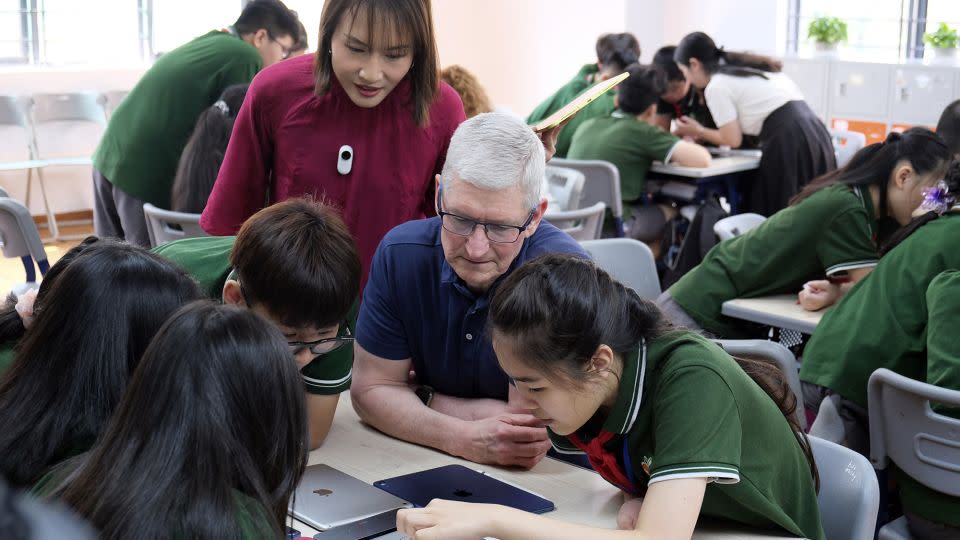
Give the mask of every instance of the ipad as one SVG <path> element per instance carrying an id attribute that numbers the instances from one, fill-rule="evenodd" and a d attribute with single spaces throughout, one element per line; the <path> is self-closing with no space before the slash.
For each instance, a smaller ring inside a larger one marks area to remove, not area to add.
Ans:
<path id="1" fill-rule="evenodd" d="M 459 465 L 449 465 L 442 467 L 423 471 L 375 482 L 374 486 L 391 493 L 420 507 L 426 506 L 432 499 L 436 498 L 466 502 L 499 504 L 534 513 L 545 513 L 555 509 L 554 503 L 534 493 L 492 477 L 482 472 Z"/>
<path id="2" fill-rule="evenodd" d="M 550 129 L 559 125 L 569 118 L 573 117 L 582 109 L 599 97 L 616 86 L 628 77 L 629 73 L 625 72 L 613 77 L 599 82 L 588 88 L 573 100 L 555 112 L 551 115 L 532 126 L 534 131 L 539 132 Z"/>
<path id="3" fill-rule="evenodd" d="M 404 500 L 324 464 L 308 466 L 288 509 L 292 516 L 320 531 L 325 531 L 323 538 L 333 538 L 349 532 L 353 539 L 369 537 L 395 529 L 396 510 L 412 506 Z"/>

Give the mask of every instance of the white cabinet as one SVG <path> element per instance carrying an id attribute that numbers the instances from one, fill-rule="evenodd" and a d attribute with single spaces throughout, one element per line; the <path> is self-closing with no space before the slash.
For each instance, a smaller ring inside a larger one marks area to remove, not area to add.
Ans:
<path id="1" fill-rule="evenodd" d="M 783 72 L 795 82 L 803 94 L 806 101 L 820 119 L 827 123 L 829 110 L 828 87 L 829 71 L 829 61 L 824 59 L 784 58 Z"/>
<path id="2" fill-rule="evenodd" d="M 891 66 L 886 64 L 839 62 L 832 62 L 830 80 L 831 116 L 835 118 L 856 118 L 866 120 L 887 121 L 889 117 L 889 98 L 891 86 Z"/>
<path id="3" fill-rule="evenodd" d="M 892 76 L 890 121 L 897 124 L 916 125 L 935 127 L 943 109 L 955 99 L 955 86 L 956 70 L 952 69 L 917 65 L 917 66 L 892 66 Z"/>

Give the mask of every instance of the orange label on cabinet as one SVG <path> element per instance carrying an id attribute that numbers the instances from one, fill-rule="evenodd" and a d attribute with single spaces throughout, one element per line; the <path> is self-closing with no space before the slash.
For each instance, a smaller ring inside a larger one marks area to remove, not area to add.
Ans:
<path id="1" fill-rule="evenodd" d="M 848 131 L 859 132 L 865 135 L 867 145 L 884 141 L 887 133 L 887 125 L 882 122 L 876 122 L 853 120 L 835 118 L 832 121 L 832 129 Z"/>

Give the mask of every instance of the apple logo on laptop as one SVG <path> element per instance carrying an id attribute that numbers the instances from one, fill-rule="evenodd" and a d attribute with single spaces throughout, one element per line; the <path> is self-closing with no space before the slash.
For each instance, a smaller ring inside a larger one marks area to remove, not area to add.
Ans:
<path id="1" fill-rule="evenodd" d="M 322 497 L 326 497 L 332 494 L 334 492 L 333 491 L 329 489 L 322 488 L 320 489 L 315 490 L 312 492 Z"/>
<path id="2" fill-rule="evenodd" d="M 463 498 L 472 496 L 474 494 L 473 493 L 467 490 L 463 489 L 459 489 L 453 492 L 455 496 Z"/>

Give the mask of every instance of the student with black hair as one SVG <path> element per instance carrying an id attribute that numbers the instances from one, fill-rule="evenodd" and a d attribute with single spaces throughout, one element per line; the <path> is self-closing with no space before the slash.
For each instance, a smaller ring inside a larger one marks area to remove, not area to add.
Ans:
<path id="1" fill-rule="evenodd" d="M 306 465 L 308 450 L 302 386 L 281 333 L 249 310 L 202 301 L 184 307 L 170 317 L 148 346 L 114 415 L 98 443 L 88 452 L 58 467 L 45 481 L 44 491 L 50 491 L 98 529 L 104 538 L 225 538 L 246 539 L 281 538 L 288 505 Z"/>
<path id="2" fill-rule="evenodd" d="M 248 84 L 237 84 L 227 88 L 216 102 L 201 113 L 180 158 L 172 188 L 171 199 L 171 210 L 178 212 L 200 214 L 205 207 L 214 184 L 230 139 L 234 123 L 247 92 Z"/>
<path id="3" fill-rule="evenodd" d="M 674 60 L 675 46 L 664 46 L 657 50 L 652 60 L 652 64 L 662 69 L 666 76 L 666 86 L 659 98 L 657 105 L 656 124 L 666 131 L 671 131 L 671 121 L 686 117 L 693 119 L 706 128 L 715 129 L 715 124 L 703 97 L 703 92 L 690 84 Z"/>
<path id="4" fill-rule="evenodd" d="M 142 204 L 147 202 L 164 209 L 170 208 L 171 188 L 181 153 L 201 113 L 216 102 L 228 86 L 249 83 L 260 70 L 283 59 L 300 36 L 297 16 L 278 0 L 251 0 L 245 7 L 235 23 L 226 29 L 212 31 L 162 55 L 146 72 L 113 113 L 93 157 L 94 225 L 98 236 L 124 239 L 133 244 L 146 247 L 150 245 Z"/>
<path id="5" fill-rule="evenodd" d="M 810 182 L 791 202 L 791 206 L 776 213 L 757 227 L 738 237 L 719 243 L 709 251 L 704 260 L 661 295 L 657 303 L 673 322 L 695 329 L 703 329 L 719 337 L 730 338 L 758 337 L 759 327 L 721 314 L 722 302 L 740 297 L 752 297 L 799 292 L 799 303 L 806 309 L 815 311 L 833 304 L 854 284 L 865 278 L 877 264 L 879 246 L 883 242 L 880 225 L 886 219 L 904 225 L 910 222 L 912 213 L 923 200 L 925 190 L 933 187 L 946 173 L 952 158 L 951 152 L 937 135 L 924 128 L 912 128 L 901 134 L 891 133 L 884 142 L 870 145 L 857 152 L 846 166 Z"/>
<path id="6" fill-rule="evenodd" d="M 168 316 L 183 304 L 199 297 L 200 293 L 194 281 L 174 265 L 141 249 L 124 243 L 103 239 L 89 246 L 66 267 L 37 305 L 31 326 L 20 342 L 13 363 L 0 379 L 0 475 L 16 487 L 31 487 L 49 468 L 89 449 L 99 435 L 120 400 L 132 373 L 151 338 Z"/>
<path id="7" fill-rule="evenodd" d="M 546 118 L 564 106 L 593 84 L 613 77 L 623 72 L 629 65 L 638 62 L 641 50 L 639 42 L 632 33 L 608 33 L 600 36 L 596 43 L 597 62 L 584 65 L 572 79 L 534 109 L 528 116 L 526 120 L 528 124 L 534 124 Z M 585 107 L 574 117 L 568 121 L 561 131 L 556 144 L 556 157 L 566 158 L 573 137 L 579 126 L 589 118 L 607 116 L 615 109 L 613 92 L 608 92 Z"/>
<path id="8" fill-rule="evenodd" d="M 956 100 L 948 105 L 943 111 L 938 121 L 936 128 L 937 133 L 947 144 L 955 155 L 960 155 L 960 100 Z"/>
<path id="9" fill-rule="evenodd" d="M 285 59 L 289 59 L 301 56 L 306 53 L 309 47 L 308 34 L 302 22 L 298 18 L 299 32 L 299 38 L 289 50 Z"/>
<path id="10" fill-rule="evenodd" d="M 742 145 L 744 135 L 758 136 L 763 153 L 756 178 L 745 186 L 747 196 L 744 206 L 749 211 L 768 216 L 787 206 L 790 199 L 809 181 L 836 168 L 836 161 L 831 137 L 825 126 L 804 100 L 799 88 L 785 74 L 769 72 L 770 61 L 767 57 L 726 51 L 718 47 L 709 36 L 701 32 L 694 32 L 683 38 L 674 53 L 674 59 L 688 81 L 702 91 L 717 129 L 709 129 L 690 117 L 681 117 L 677 122 L 676 134 L 690 136 L 711 144 L 736 148 Z"/>
<path id="11" fill-rule="evenodd" d="M 210 298 L 234 305 L 245 306 L 261 315 L 279 329 L 287 340 L 305 385 L 311 449 L 319 446 L 329 431 L 340 395 L 350 387 L 353 361 L 353 335 L 357 318 L 360 275 L 360 260 L 351 235 L 334 207 L 303 198 L 294 198 L 265 208 L 248 219 L 237 236 L 188 238 L 158 246 L 153 252 L 174 262 L 195 277 Z"/>
<path id="12" fill-rule="evenodd" d="M 79 244 L 70 249 L 53 264 L 44 276 L 38 288 L 19 295 L 12 293 L 8 296 L 5 304 L 0 310 L 0 376 L 13 363 L 15 348 L 33 319 L 33 313 L 42 303 L 43 299 L 68 265 L 91 245 L 99 241 L 97 236 L 88 236 Z"/>
<path id="13" fill-rule="evenodd" d="M 645 179 L 651 164 L 655 161 L 691 167 L 708 167 L 711 161 L 710 153 L 698 144 L 682 140 L 657 126 L 655 122 L 658 98 L 663 92 L 666 84 L 664 72 L 658 67 L 633 64 L 624 69 L 631 75 L 617 87 L 614 101 L 616 108 L 608 115 L 589 119 L 582 123 L 574 135 L 568 154 L 570 159 L 603 160 L 613 163 L 619 170 L 621 195 L 624 205 L 626 236 L 650 243 L 660 239 L 666 222 L 674 212 L 670 207 L 643 203 Z"/>
<path id="14" fill-rule="evenodd" d="M 570 524 L 500 506 L 435 500 L 423 509 L 401 510 L 397 517 L 399 531 L 421 540 L 494 537 L 506 540 L 568 539 L 691 538 L 700 515 L 816 540 L 824 539 L 816 496 L 817 472 L 806 437 L 793 416 L 795 401 L 778 368 L 761 361 L 735 360 L 715 344 L 694 333 L 672 328 L 654 306 L 587 260 L 567 255 L 545 255 L 520 267 L 501 284 L 490 305 L 490 336 L 500 364 L 521 395 L 518 405 L 544 421 L 554 447 L 561 452 L 586 454 L 595 471 L 626 494 L 616 523 L 620 531 Z"/>

